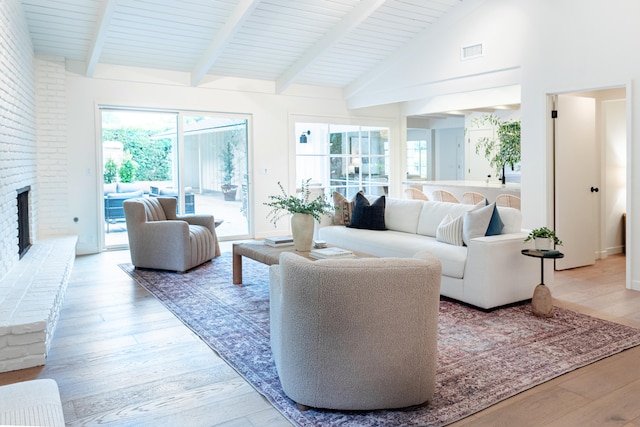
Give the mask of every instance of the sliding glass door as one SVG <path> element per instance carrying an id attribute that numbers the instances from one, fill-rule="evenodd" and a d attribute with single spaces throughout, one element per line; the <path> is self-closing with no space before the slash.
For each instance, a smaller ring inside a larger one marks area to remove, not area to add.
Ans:
<path id="1" fill-rule="evenodd" d="M 127 198 L 142 197 L 175 197 L 178 201 L 177 214 L 213 214 L 216 221 L 216 230 L 220 240 L 249 237 L 249 189 L 247 177 L 248 118 L 160 111 L 140 111 L 118 108 L 101 108 L 102 128 L 103 191 L 101 195 L 104 215 L 104 248 L 127 247 L 128 241 L 122 204 Z"/>
<path id="2" fill-rule="evenodd" d="M 216 231 L 220 239 L 242 238 L 249 236 L 249 204 L 248 167 L 248 119 L 209 115 L 186 115 L 182 116 L 183 154 L 183 177 L 186 194 L 193 194 L 197 202 L 195 212 L 200 213 L 212 213 L 219 224 Z"/>

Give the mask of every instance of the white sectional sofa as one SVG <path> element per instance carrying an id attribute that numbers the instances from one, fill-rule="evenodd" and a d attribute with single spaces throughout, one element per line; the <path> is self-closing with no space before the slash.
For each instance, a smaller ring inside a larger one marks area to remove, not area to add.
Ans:
<path id="1" fill-rule="evenodd" d="M 498 212 L 504 225 L 500 235 L 478 237 L 470 239 L 467 245 L 459 246 L 436 240 L 436 232 L 443 219 L 448 215 L 454 218 L 463 216 L 475 206 L 454 203 L 387 198 L 384 211 L 385 231 L 354 228 L 338 225 L 321 224 L 318 237 L 329 244 L 382 257 L 411 257 L 419 251 L 428 251 L 436 255 L 442 263 L 441 295 L 485 309 L 489 309 L 531 298 L 535 287 L 540 281 L 540 264 L 538 260 L 521 255 L 521 250 L 531 246 L 523 242 L 528 233 L 521 230 L 522 213 L 517 209 L 498 207 Z M 551 282 L 551 277 L 545 277 L 545 283 Z"/>

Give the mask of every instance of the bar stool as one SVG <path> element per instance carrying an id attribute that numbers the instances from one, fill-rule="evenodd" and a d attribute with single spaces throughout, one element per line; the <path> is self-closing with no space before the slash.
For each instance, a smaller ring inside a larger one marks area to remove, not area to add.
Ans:
<path id="1" fill-rule="evenodd" d="M 403 190 L 404 195 L 404 199 L 416 199 L 420 200 L 429 201 L 429 199 L 424 192 L 418 189 L 412 188 L 407 188 Z"/>
<path id="2" fill-rule="evenodd" d="M 483 194 L 476 192 L 466 192 L 462 194 L 462 203 L 465 204 L 470 204 L 474 205 L 485 200 L 486 198 Z"/>
<path id="3" fill-rule="evenodd" d="M 509 194 L 499 194 L 496 199 L 496 205 L 498 206 L 515 208 L 516 209 L 521 210 L 521 200 L 519 197 Z"/>
<path id="4" fill-rule="evenodd" d="M 445 190 L 434 190 L 432 193 L 434 200 L 437 201 L 447 202 L 454 203 L 460 203 L 458 199 L 451 193 Z"/>

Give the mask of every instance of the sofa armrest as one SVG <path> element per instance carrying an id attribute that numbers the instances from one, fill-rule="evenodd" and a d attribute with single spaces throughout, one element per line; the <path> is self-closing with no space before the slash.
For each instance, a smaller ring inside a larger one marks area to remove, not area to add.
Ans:
<path id="1" fill-rule="evenodd" d="M 469 242 L 467 259 L 464 275 L 464 300 L 479 307 L 488 309 L 515 301 L 525 300 L 531 298 L 534 288 L 540 281 L 540 265 L 531 258 L 526 257 L 521 254 L 521 250 L 529 248 L 531 244 L 523 242 L 528 233 L 521 232 L 474 238 Z M 552 270 L 548 269 L 551 273 L 545 276 L 545 282 L 550 283 L 553 278 Z"/>
<path id="2" fill-rule="evenodd" d="M 191 225 L 198 225 L 203 226 L 209 228 L 213 232 L 215 232 L 215 223 L 213 215 L 203 214 L 195 214 L 191 215 L 177 215 L 175 219 L 185 221 Z"/>
<path id="3" fill-rule="evenodd" d="M 188 254 L 186 250 L 189 246 L 189 225 L 184 221 L 169 220 L 165 221 L 153 221 L 138 224 L 134 230 L 129 230 L 129 243 L 133 250 L 131 252 L 133 258 L 135 253 L 136 259 L 131 261 L 136 265 L 162 265 L 164 269 L 179 271 L 183 271 L 184 267 L 187 263 Z"/>
<path id="4" fill-rule="evenodd" d="M 175 217 L 179 220 L 186 221 L 190 225 L 197 225 L 202 226 L 208 228 L 213 236 L 214 242 L 214 257 L 217 257 L 221 255 L 221 252 L 217 235 L 215 228 L 215 220 L 213 215 L 207 214 L 192 214 L 188 215 L 179 216 Z"/>
<path id="5" fill-rule="evenodd" d="M 147 251 L 163 250 L 154 246 L 168 246 L 174 249 L 177 245 L 188 247 L 189 232 L 188 223 L 180 220 L 168 220 L 164 221 L 150 221 L 139 225 L 138 230 L 139 237 L 148 244 Z"/>

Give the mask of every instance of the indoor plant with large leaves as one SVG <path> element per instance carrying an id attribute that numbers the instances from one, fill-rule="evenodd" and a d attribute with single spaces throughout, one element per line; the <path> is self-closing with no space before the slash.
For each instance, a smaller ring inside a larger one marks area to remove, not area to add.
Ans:
<path id="1" fill-rule="evenodd" d="M 476 145 L 476 154 L 483 154 L 489 161 L 491 166 L 496 169 L 496 173 L 501 175 L 502 184 L 506 183 L 505 168 L 508 164 L 513 171 L 521 159 L 521 125 L 519 120 L 503 120 L 492 114 L 480 116 L 473 120 L 472 124 L 479 126 L 488 124 L 494 127 L 496 136 L 494 137 L 483 137 L 479 139 Z"/>
<path id="2" fill-rule="evenodd" d="M 333 208 L 326 200 L 323 193 L 314 198 L 310 189 L 310 179 L 302 181 L 300 190 L 293 194 L 288 194 L 280 182 L 277 183 L 280 189 L 280 194 L 268 196 L 269 200 L 263 204 L 272 208 L 267 217 L 275 226 L 281 218 L 291 214 L 291 226 L 295 249 L 299 251 L 310 251 L 312 243 L 314 228 L 314 220 L 320 221 L 322 215 L 331 213 Z"/>

